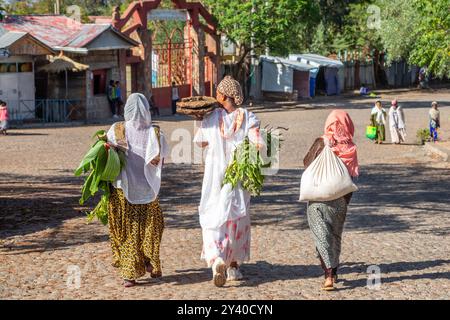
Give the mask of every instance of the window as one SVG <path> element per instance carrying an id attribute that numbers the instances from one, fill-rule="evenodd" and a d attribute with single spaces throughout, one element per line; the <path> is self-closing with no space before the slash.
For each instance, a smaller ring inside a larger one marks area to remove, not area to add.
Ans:
<path id="1" fill-rule="evenodd" d="M 0 66 L 0 73 L 13 73 L 17 72 L 17 67 L 16 63 L 1 63 Z"/>
<path id="2" fill-rule="evenodd" d="M 19 71 L 17 72 L 31 72 L 33 71 L 33 67 L 31 62 L 28 62 L 24 63 L 19 63 L 18 65 L 18 69 Z"/>
<path id="3" fill-rule="evenodd" d="M 101 69 L 103 70 L 95 70 L 92 72 L 93 76 L 92 81 L 93 95 L 98 95 L 105 94 L 106 92 L 106 69 Z"/>

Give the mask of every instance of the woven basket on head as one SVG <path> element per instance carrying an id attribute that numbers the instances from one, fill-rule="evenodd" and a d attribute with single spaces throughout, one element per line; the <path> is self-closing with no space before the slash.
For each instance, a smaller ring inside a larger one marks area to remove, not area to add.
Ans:
<path id="1" fill-rule="evenodd" d="M 215 98 L 206 96 L 197 96 L 191 97 L 181 99 L 181 101 L 177 102 L 177 112 L 183 114 L 191 116 L 199 117 L 203 117 L 214 110 L 215 108 L 219 106 L 217 101 Z"/>

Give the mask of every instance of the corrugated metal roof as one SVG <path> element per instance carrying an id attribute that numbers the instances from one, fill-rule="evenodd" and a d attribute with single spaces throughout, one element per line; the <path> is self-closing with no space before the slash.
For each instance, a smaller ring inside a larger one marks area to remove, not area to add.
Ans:
<path id="1" fill-rule="evenodd" d="M 305 63 L 306 63 L 317 66 L 323 66 L 328 67 L 341 68 L 343 67 L 343 63 L 341 61 L 328 58 L 327 57 L 315 54 L 292 54 L 288 56 L 290 60 L 299 61 Z"/>
<path id="2" fill-rule="evenodd" d="M 89 20 L 94 23 L 99 24 L 110 24 L 112 19 L 111 16 L 88 16 Z"/>
<path id="3" fill-rule="evenodd" d="M 112 26 L 105 24 L 102 25 L 98 24 L 83 24 L 79 32 L 73 37 L 67 40 L 63 45 L 64 46 L 79 48 L 86 46 L 90 42 L 107 30 Z"/>
<path id="4" fill-rule="evenodd" d="M 61 15 L 24 15 L 22 16 L 9 16 L 0 22 L 0 26 L 5 30 L 11 32 L 21 32 L 28 33 L 50 47 L 55 48 L 65 47 L 76 48 L 83 48 L 92 41 L 104 32 L 109 29 L 113 30 L 116 34 L 135 46 L 136 42 L 122 34 L 120 34 L 109 24 L 83 24 L 71 18 Z"/>
<path id="5" fill-rule="evenodd" d="M 6 48 L 10 46 L 14 43 L 22 38 L 28 34 L 25 32 L 7 32 L 0 36 L 0 48 Z"/>
<path id="6" fill-rule="evenodd" d="M 309 71 L 317 68 L 318 67 L 314 66 L 298 61 L 291 60 L 279 57 L 261 55 L 260 58 L 261 61 L 265 61 L 275 63 L 279 63 L 289 67 L 296 70 L 303 71 Z"/>
<path id="7" fill-rule="evenodd" d="M 0 23 L 3 28 L 9 31 L 21 32 L 25 32 L 29 33 L 50 47 L 58 46 L 66 42 L 68 38 L 73 38 L 81 29 L 81 23 L 73 19 L 59 15 L 25 15 L 23 16 L 8 16 Z"/>

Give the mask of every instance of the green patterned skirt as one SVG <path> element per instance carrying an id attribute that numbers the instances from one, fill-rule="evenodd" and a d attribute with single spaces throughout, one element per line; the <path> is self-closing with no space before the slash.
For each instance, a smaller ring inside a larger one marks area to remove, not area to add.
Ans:
<path id="1" fill-rule="evenodd" d="M 327 268 L 334 268 L 338 267 L 341 250 L 341 241 L 347 210 L 347 203 L 344 197 L 343 197 L 336 200 L 324 202 L 309 202 L 307 211 L 308 223 L 311 230 L 317 253 L 318 253 L 324 262 Z"/>

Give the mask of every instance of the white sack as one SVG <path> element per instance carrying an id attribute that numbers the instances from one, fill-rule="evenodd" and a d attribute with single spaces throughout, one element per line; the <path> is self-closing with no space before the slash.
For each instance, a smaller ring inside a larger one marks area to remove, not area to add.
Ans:
<path id="1" fill-rule="evenodd" d="M 301 179 L 300 192 L 300 201 L 328 201 L 335 200 L 347 194 L 359 190 L 353 182 L 347 168 L 340 158 L 334 154 L 330 147 L 326 146 L 322 152 L 304 172 Z"/>

